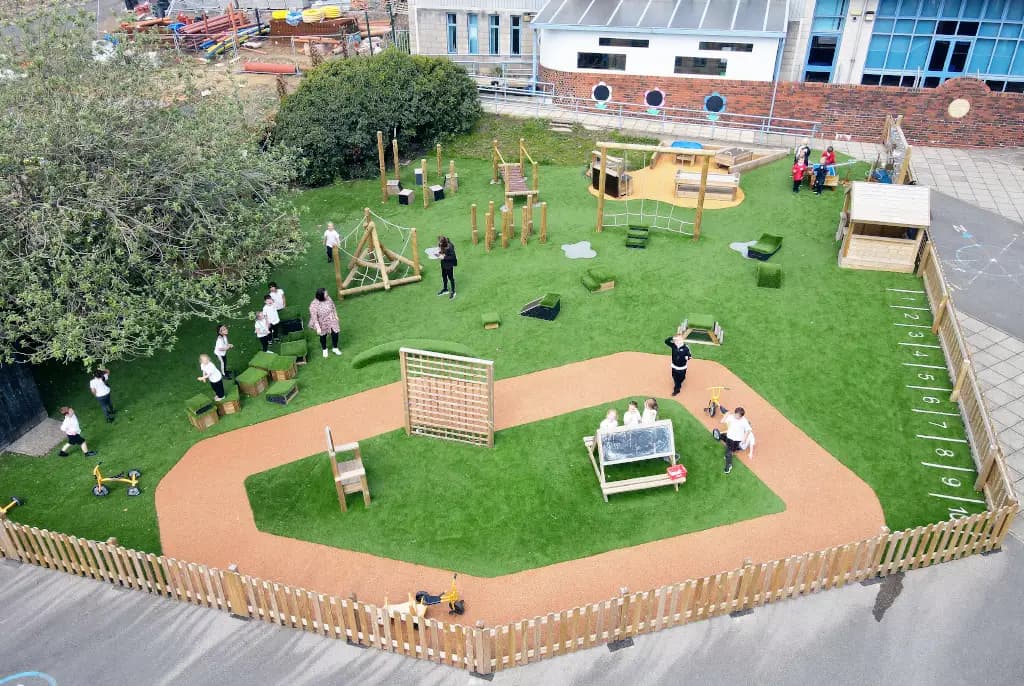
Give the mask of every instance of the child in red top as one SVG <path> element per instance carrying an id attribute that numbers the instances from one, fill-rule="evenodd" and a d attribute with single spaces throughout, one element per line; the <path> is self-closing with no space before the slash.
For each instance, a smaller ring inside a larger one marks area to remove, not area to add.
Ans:
<path id="1" fill-rule="evenodd" d="M 825 160 L 825 164 L 831 166 L 835 164 L 835 153 L 832 146 L 828 146 L 824 154 Z"/>
<path id="2" fill-rule="evenodd" d="M 792 166 L 793 192 L 798 193 L 807 167 L 799 160 Z"/>

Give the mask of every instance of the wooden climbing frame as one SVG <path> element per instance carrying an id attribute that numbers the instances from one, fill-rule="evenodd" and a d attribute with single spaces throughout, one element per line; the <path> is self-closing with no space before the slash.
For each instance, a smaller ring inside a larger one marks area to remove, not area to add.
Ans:
<path id="1" fill-rule="evenodd" d="M 493 392 L 494 384 L 493 361 L 445 354 L 403 347 L 400 354 L 406 434 L 426 436 L 493 448 L 494 434 L 494 413 Z"/>

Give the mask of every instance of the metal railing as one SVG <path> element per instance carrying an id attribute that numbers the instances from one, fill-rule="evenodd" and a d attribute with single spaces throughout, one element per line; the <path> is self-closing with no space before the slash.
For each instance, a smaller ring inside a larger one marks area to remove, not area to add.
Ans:
<path id="1" fill-rule="evenodd" d="M 589 98 L 557 93 L 554 84 L 539 81 L 522 87 L 509 83 L 507 79 L 496 78 L 486 82 L 477 82 L 482 104 L 492 104 L 496 111 L 519 112 L 532 111 L 533 116 L 579 120 L 586 117 L 620 129 L 630 126 L 648 128 L 651 123 L 659 123 L 662 130 L 667 131 L 676 126 L 696 127 L 700 137 L 714 138 L 723 131 L 752 132 L 757 140 L 767 142 L 769 136 L 777 136 L 788 140 L 793 145 L 817 138 L 822 128 L 821 123 L 817 121 L 723 112 L 713 113 L 698 109 L 675 107 L 650 108 L 642 104 L 610 101 L 599 103 Z"/>

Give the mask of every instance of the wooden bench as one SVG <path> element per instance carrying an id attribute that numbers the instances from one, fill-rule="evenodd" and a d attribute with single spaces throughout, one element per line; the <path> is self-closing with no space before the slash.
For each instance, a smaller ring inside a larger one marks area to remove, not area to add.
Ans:
<path id="1" fill-rule="evenodd" d="M 739 188 L 740 174 L 735 174 L 708 173 L 705 194 L 707 198 L 730 201 L 735 200 Z M 677 171 L 675 177 L 675 198 L 695 198 L 699 197 L 701 174 L 697 172 Z"/>

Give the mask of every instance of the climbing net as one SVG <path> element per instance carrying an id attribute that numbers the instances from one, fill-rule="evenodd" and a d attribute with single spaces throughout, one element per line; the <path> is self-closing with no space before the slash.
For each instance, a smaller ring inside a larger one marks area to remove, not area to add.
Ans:
<path id="1" fill-rule="evenodd" d="M 629 151 L 624 151 L 623 163 L 625 171 L 624 179 L 626 191 L 624 200 L 612 205 L 606 205 L 602 227 L 607 228 L 619 227 L 657 229 L 693 237 L 693 222 L 683 218 L 689 213 L 684 209 L 672 203 L 645 197 L 635 185 L 636 179 L 643 174 L 630 175 L 630 160 Z M 648 154 L 644 152 L 641 169 L 648 168 Z M 650 159 L 650 167 L 654 169 L 656 157 L 652 155 Z"/>
<path id="2" fill-rule="evenodd" d="M 349 271 L 339 290 L 354 292 L 372 290 L 376 287 L 383 287 L 385 272 L 389 281 L 396 281 L 418 278 L 419 274 L 411 253 L 415 248 L 415 229 L 398 225 L 367 209 L 364 216 L 351 230 L 341 237 L 339 252 L 343 255 L 342 266 L 348 265 Z M 383 262 L 384 271 L 380 270 Z"/>

